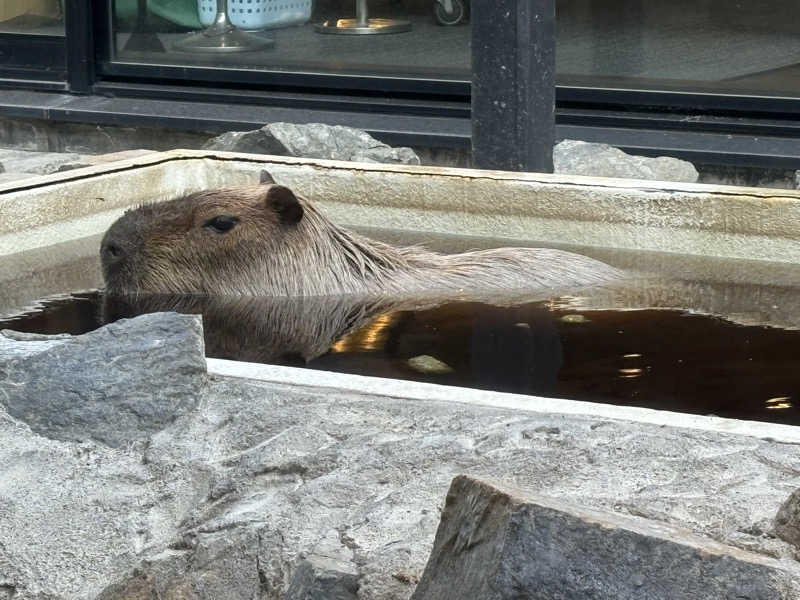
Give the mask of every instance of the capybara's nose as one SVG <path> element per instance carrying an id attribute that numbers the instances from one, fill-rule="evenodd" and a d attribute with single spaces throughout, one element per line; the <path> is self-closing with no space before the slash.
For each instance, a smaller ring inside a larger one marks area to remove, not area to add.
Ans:
<path id="1" fill-rule="evenodd" d="M 114 264 L 123 260 L 125 256 L 125 252 L 123 246 L 119 243 L 113 240 L 105 240 L 102 245 L 101 250 L 103 261 L 109 264 Z"/>

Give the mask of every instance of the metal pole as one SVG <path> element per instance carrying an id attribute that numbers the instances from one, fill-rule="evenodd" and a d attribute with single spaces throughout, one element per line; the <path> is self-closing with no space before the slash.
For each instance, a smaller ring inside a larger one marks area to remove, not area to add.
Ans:
<path id="1" fill-rule="evenodd" d="M 72 93 L 79 93 L 86 94 L 91 93 L 95 78 L 94 63 L 94 50 L 92 12 L 91 0 L 74 0 L 65 5 L 65 31 L 69 41 L 66 45 L 67 51 L 66 63 L 67 71 L 67 82 Z"/>
<path id="2" fill-rule="evenodd" d="M 409 31 L 411 27 L 411 21 L 386 18 L 368 18 L 368 0 L 356 0 L 356 18 L 340 18 L 330 19 L 315 26 L 315 30 L 320 33 L 351 35 L 378 34 L 399 33 Z"/>
<path id="3" fill-rule="evenodd" d="M 356 21 L 358 27 L 368 27 L 368 11 L 367 0 L 357 0 L 356 5 Z"/>
<path id="4" fill-rule="evenodd" d="M 553 172 L 552 153 L 555 136 L 555 0 L 498 0 L 494 2 L 472 2 L 472 141 L 473 163 L 476 168 L 539 172 Z"/>

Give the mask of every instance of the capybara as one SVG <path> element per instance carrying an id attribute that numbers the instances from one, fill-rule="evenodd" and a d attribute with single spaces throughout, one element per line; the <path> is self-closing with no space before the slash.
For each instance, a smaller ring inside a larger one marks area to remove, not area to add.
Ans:
<path id="1" fill-rule="evenodd" d="M 124 214 L 107 230 L 101 245 L 101 258 L 107 294 L 178 293 L 266 296 L 390 295 L 395 297 L 471 293 L 519 293 L 582 287 L 618 279 L 623 273 L 606 264 L 584 256 L 555 249 L 533 248 L 502 248 L 447 255 L 416 247 L 396 247 L 368 238 L 335 225 L 304 198 L 275 183 L 265 171 L 260 184 L 204 191 L 166 202 L 143 205 Z"/>

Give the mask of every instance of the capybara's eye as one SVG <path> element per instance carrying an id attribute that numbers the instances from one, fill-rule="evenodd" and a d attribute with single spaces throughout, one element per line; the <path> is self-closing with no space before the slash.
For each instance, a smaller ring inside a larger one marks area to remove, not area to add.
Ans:
<path id="1" fill-rule="evenodd" d="M 225 233 L 231 230 L 239 221 L 237 217 L 221 215 L 208 220 L 204 223 L 203 227 L 210 229 L 217 233 Z"/>

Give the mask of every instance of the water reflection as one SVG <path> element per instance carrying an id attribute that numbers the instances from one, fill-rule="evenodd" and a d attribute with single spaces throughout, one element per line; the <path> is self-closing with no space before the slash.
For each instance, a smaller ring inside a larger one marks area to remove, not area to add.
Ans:
<path id="1" fill-rule="evenodd" d="M 765 408 L 769 410 L 776 410 L 787 409 L 792 408 L 792 403 L 788 401 L 792 398 L 789 396 L 785 396 L 781 397 L 772 398 L 767 400 Z"/>
<path id="2" fill-rule="evenodd" d="M 301 366 L 307 364 L 319 369 L 362 372 L 372 375 L 417 379 L 506 391 L 542 394 L 553 393 L 562 361 L 560 338 L 551 312 L 539 304 L 505 307 L 469 302 L 446 304 L 436 300 L 400 302 L 379 298 L 348 297 L 292 298 L 217 297 L 205 296 L 143 296 L 139 297 L 106 297 L 103 302 L 102 321 L 107 322 L 150 312 L 169 311 L 203 315 L 206 351 L 209 357 Z"/>
<path id="3" fill-rule="evenodd" d="M 285 298 L 189 295 L 181 296 L 159 295 L 141 296 L 106 296 L 103 303 L 102 319 L 105 323 L 146 313 L 168 311 L 202 315 L 205 335 L 206 352 L 207 356 L 254 362 L 288 362 L 309 361 L 328 351 L 337 340 L 346 348 L 348 343 L 367 348 L 379 342 L 381 329 L 385 327 L 390 316 L 386 314 L 400 306 L 384 299 L 353 299 L 346 297 L 306 298 Z M 353 338 L 340 339 L 357 330 Z"/>
<path id="4" fill-rule="evenodd" d="M 643 370 L 639 368 L 622 368 L 618 370 L 620 378 L 631 379 L 640 377 L 643 373 Z"/>
<path id="5" fill-rule="evenodd" d="M 0 32 L 7 33 L 23 33 L 60 36 L 64 36 L 64 0 L 5 0 L 0 3 Z M 1 52 L 0 58 L 6 58 Z"/>
<path id="6" fill-rule="evenodd" d="M 723 319 L 673 310 L 580 310 L 587 319 L 562 319 L 575 311 L 574 305 L 540 300 L 499 307 L 489 301 L 425 301 L 398 303 L 381 298 L 303 298 L 299 299 L 180 296 L 176 297 L 104 298 L 96 293 L 47 304 L 44 310 L 0 324 L 0 328 L 47 333 L 83 333 L 111 320 L 164 309 L 203 315 L 207 356 L 529 394 L 800 425 L 800 414 L 793 400 L 800 388 L 800 373 L 796 366 L 796 349 L 800 343 L 800 331 L 736 324 Z"/>

